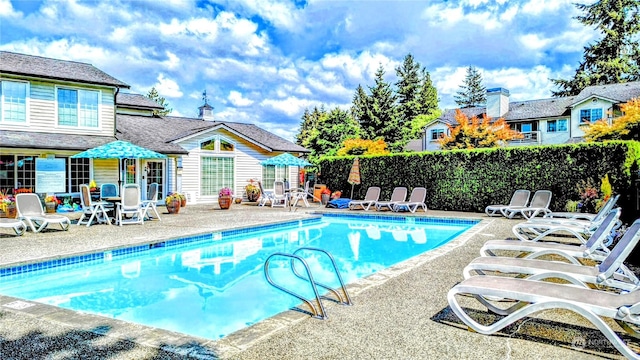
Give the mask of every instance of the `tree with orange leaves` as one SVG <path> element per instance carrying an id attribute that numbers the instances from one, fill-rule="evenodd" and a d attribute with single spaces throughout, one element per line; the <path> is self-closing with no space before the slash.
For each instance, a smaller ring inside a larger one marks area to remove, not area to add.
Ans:
<path id="1" fill-rule="evenodd" d="M 467 149 L 496 147 L 504 145 L 510 140 L 522 138 L 524 136 L 519 132 L 510 128 L 502 117 L 494 122 L 484 114 L 481 122 L 476 115 L 470 119 L 461 111 L 457 108 L 455 116 L 458 125 L 454 126 L 447 124 L 450 133 L 438 141 L 442 149 Z"/>
<path id="2" fill-rule="evenodd" d="M 338 156 L 351 155 L 381 155 L 388 154 L 387 145 L 382 139 L 374 140 L 363 139 L 357 138 L 348 139 L 343 142 L 343 147 L 338 150 L 337 153 Z"/>
<path id="3" fill-rule="evenodd" d="M 614 119 L 610 125 L 606 119 L 601 119 L 590 125 L 585 130 L 585 139 L 589 142 L 609 140 L 640 140 L 640 98 L 635 98 L 620 106 L 623 115 Z"/>

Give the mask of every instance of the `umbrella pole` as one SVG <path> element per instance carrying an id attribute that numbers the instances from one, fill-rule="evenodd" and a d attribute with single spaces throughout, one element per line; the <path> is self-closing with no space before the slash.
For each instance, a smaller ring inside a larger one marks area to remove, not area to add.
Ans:
<path id="1" fill-rule="evenodd" d="M 351 199 L 353 199 L 353 195 L 354 185 L 356 184 L 352 184 L 351 195 Z"/>

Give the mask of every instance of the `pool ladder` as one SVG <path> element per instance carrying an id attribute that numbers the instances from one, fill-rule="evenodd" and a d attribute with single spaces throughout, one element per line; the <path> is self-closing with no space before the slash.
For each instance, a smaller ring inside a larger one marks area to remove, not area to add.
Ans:
<path id="1" fill-rule="evenodd" d="M 345 305 L 352 305 L 352 303 L 334 259 L 330 253 L 322 249 L 311 247 L 300 247 L 292 253 L 277 252 L 272 254 L 266 259 L 264 267 L 265 276 L 268 282 L 273 286 L 299 299 L 308 305 L 311 309 L 311 313 L 312 317 L 323 320 L 328 318 L 320 296 L 317 289 L 318 285 L 334 294 L 337 298 L 336 302 Z M 291 270 L 300 279 L 308 281 L 312 288 L 315 295 L 315 300 L 317 307 L 313 304 L 312 300 L 307 298 L 274 282 L 269 273 L 269 265 L 272 258 L 283 257 L 290 258 Z M 341 293 L 337 290 L 327 285 L 315 281 L 308 265 L 304 258 L 298 255 L 299 251 L 311 251 L 323 253 L 330 259 L 335 273 L 340 283 Z M 303 264 L 306 272 L 306 277 L 299 273 L 295 266 L 296 260 Z"/>

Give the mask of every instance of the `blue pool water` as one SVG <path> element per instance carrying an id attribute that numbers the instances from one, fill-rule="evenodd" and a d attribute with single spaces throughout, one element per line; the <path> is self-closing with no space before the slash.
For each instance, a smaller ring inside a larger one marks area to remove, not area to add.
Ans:
<path id="1" fill-rule="evenodd" d="M 291 308 L 310 310 L 297 299 L 269 285 L 265 279 L 263 267 L 267 257 L 276 252 L 290 253 L 303 246 L 320 248 L 332 253 L 347 284 L 447 243 L 474 225 L 476 221 L 393 217 L 325 215 L 319 218 L 244 230 L 235 230 L 147 245 L 38 264 L 0 270 L 0 294 L 8 295 L 79 311 L 87 312 L 211 339 L 217 339 Z M 275 282 L 292 287 L 306 296 L 312 296 L 311 288 L 291 274 L 289 259 L 275 257 L 270 264 L 270 273 Z M 316 280 L 336 286 L 337 282 L 326 257 L 311 253 L 304 255 Z"/>

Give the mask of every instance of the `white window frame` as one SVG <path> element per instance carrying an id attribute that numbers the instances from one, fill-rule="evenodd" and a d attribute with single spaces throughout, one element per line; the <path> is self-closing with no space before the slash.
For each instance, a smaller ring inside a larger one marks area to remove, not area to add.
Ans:
<path id="1" fill-rule="evenodd" d="M 30 83 L 26 81 L 19 81 L 7 79 L 0 79 L 0 123 L 4 125 L 16 125 L 23 126 L 29 123 L 30 95 Z M 24 104 L 25 110 L 24 112 L 25 116 L 23 121 L 6 120 L 5 115 L 5 111 L 6 107 L 5 96 L 6 92 L 4 89 L 4 83 L 19 83 L 25 85 L 25 93 Z"/>
<path id="2" fill-rule="evenodd" d="M 215 135 L 199 142 L 199 148 L 201 152 L 209 154 L 215 153 L 216 154 L 224 154 L 228 155 L 233 154 L 233 156 L 236 152 L 237 147 L 237 143 L 230 139 L 221 135 Z M 231 151 L 221 150 L 221 139 L 233 145 L 233 150 Z M 214 146 L 214 150 L 202 149 L 202 144 L 206 142 L 213 140 L 215 145 Z"/>
<path id="3" fill-rule="evenodd" d="M 102 98 L 102 91 L 97 89 L 91 89 L 61 86 L 55 86 L 55 110 L 56 126 L 64 128 L 73 128 L 97 130 L 101 129 L 102 120 L 101 115 L 101 110 L 102 106 L 101 102 Z M 59 104 L 60 106 L 58 99 L 60 90 L 75 91 L 77 95 L 76 104 L 76 125 L 62 124 L 60 123 Z M 84 104 L 80 101 L 82 92 L 89 92 L 96 93 L 97 97 L 96 112 L 97 117 L 95 126 L 87 126 L 85 121 L 83 125 L 83 118 L 82 114 L 87 111 Z"/>
<path id="4" fill-rule="evenodd" d="M 568 130 L 568 123 L 567 119 L 558 119 L 554 120 L 548 120 L 547 123 L 547 131 L 548 133 L 552 133 L 567 132 Z M 555 123 L 555 130 L 551 130 L 549 129 L 550 125 L 550 123 Z M 564 122 L 564 129 L 560 131 L 560 126 L 559 126 L 561 122 Z"/>
<path id="5" fill-rule="evenodd" d="M 445 135 L 446 130 L 444 129 L 431 129 L 430 132 L 430 141 L 437 141 L 445 136 L 446 134 Z M 436 138 L 434 138 L 434 136 L 435 134 Z"/>
<path id="6" fill-rule="evenodd" d="M 604 112 L 602 108 L 587 108 L 583 109 L 579 109 L 579 123 L 582 124 L 589 124 L 593 123 L 598 120 L 602 119 L 604 115 L 603 116 Z M 583 112 L 589 112 L 589 119 L 590 120 L 586 121 L 586 116 L 582 116 Z M 594 112 L 599 112 L 600 115 L 594 117 Z"/>

